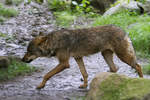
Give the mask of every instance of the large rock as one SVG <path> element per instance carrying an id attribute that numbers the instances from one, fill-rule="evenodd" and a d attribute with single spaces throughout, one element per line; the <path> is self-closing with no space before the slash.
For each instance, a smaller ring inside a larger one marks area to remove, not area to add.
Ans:
<path id="1" fill-rule="evenodd" d="M 131 2 L 127 2 L 126 0 L 124 1 L 120 1 L 120 3 L 119 3 L 113 7 L 112 7 L 105 12 L 104 15 L 104 16 L 109 15 L 111 15 L 119 12 L 126 9 L 132 10 L 140 12 L 141 10 L 140 6 L 141 8 L 142 6 L 142 4 L 138 2 L 131 0 L 129 1 Z"/>
<path id="2" fill-rule="evenodd" d="M 14 56 L 0 56 L 0 69 L 4 68 L 8 68 L 11 63 L 12 65 L 12 61 L 15 61 L 13 60 L 21 62 L 21 58 Z"/>
<path id="3" fill-rule="evenodd" d="M 91 5 L 96 8 L 99 9 L 99 10 L 102 15 L 106 10 L 106 9 L 110 8 L 111 3 L 112 4 L 116 1 L 118 0 L 91 0 Z"/>
<path id="4" fill-rule="evenodd" d="M 150 100 L 150 81 L 149 79 L 139 78 L 130 78 L 123 75 L 119 75 L 114 73 L 103 72 L 96 75 L 94 79 L 92 81 L 90 85 L 90 89 L 86 97 L 86 100 Z"/>
<path id="5" fill-rule="evenodd" d="M 146 1 L 143 6 L 144 11 L 149 14 L 150 14 L 150 0 L 146 0 Z"/>

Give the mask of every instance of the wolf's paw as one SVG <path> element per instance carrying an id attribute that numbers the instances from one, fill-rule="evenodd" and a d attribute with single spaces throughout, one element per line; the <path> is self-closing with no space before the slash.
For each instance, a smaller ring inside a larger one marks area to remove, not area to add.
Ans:
<path id="1" fill-rule="evenodd" d="M 111 69 L 108 71 L 106 72 L 111 72 L 116 73 L 119 69 L 119 67 L 114 67 L 116 68 Z"/>
<path id="2" fill-rule="evenodd" d="M 36 87 L 36 89 L 40 89 L 45 87 L 45 85 L 41 84 L 40 85 Z"/>
<path id="3" fill-rule="evenodd" d="M 82 89 L 87 88 L 88 85 L 87 84 L 83 84 L 78 87 Z"/>

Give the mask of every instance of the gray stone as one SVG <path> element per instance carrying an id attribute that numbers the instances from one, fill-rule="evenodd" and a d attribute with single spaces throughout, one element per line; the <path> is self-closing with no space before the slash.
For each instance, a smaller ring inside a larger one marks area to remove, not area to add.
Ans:
<path id="1" fill-rule="evenodd" d="M 150 14 L 150 0 L 146 0 L 146 1 L 143 6 L 145 12 L 149 14 Z"/>
<path id="2" fill-rule="evenodd" d="M 134 1 L 130 1 L 129 3 L 124 1 L 125 2 L 120 2 L 120 3 L 113 7 L 112 7 L 105 12 L 104 15 L 104 16 L 111 15 L 112 15 L 121 11 L 125 9 L 136 10 L 136 11 L 140 11 L 140 7 L 139 9 L 138 5 L 143 5 L 141 3 Z"/>

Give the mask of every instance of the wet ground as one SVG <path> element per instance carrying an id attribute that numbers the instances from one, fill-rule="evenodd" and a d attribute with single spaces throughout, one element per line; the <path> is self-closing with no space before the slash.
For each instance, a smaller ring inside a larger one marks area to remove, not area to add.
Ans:
<path id="1" fill-rule="evenodd" d="M 55 67 L 58 63 L 57 59 L 53 57 L 54 58 L 39 58 L 32 62 L 30 63 L 33 65 L 37 67 L 43 68 L 44 70 L 40 72 L 36 72 L 31 75 L 22 77 L 22 76 L 17 77 L 15 80 L 11 80 L 7 82 L 0 83 L 0 100 L 78 100 L 77 97 L 81 96 L 85 96 L 89 88 L 85 89 L 80 89 L 78 88 L 81 83 L 82 83 L 81 79 L 82 77 L 77 65 L 77 64 L 73 58 L 70 58 L 70 68 L 65 70 L 62 72 L 56 75 L 49 80 L 44 89 L 38 90 L 35 89 L 38 84 L 42 81 L 42 77 L 50 70 Z M 58 28 L 55 24 L 55 20 L 52 13 L 48 10 L 46 6 L 40 6 L 34 3 L 32 3 L 29 5 L 24 6 L 23 4 L 18 7 L 20 8 L 16 8 L 20 11 L 20 14 L 16 17 L 9 20 L 0 25 L 0 31 L 1 33 L 5 33 L 7 35 L 4 37 L 0 37 L 0 55 L 16 55 L 22 57 L 26 51 L 26 47 L 29 41 L 40 32 L 43 31 L 41 32 L 47 33 Z M 90 84 L 90 82 L 95 75 L 96 73 L 109 71 L 108 65 L 105 62 L 103 58 L 100 53 L 85 57 L 84 56 L 84 60 L 87 71 L 89 75 L 88 81 Z M 119 74 L 123 74 L 132 77 L 138 77 L 134 70 L 132 69 L 126 64 L 122 62 L 115 56 L 114 57 L 114 61 L 119 68 L 118 72 Z M 145 62 L 140 60 L 139 60 L 140 63 Z M 148 79 L 148 76 L 144 76 L 147 77 Z"/>
<path id="2" fill-rule="evenodd" d="M 7 82 L 0 84 L 0 91 L 1 89 L 0 96 L 1 100 L 77 100 L 76 98 L 80 96 L 84 96 L 89 88 L 89 87 L 86 89 L 79 89 L 78 86 L 82 83 L 80 79 L 82 78 L 77 65 L 74 59 L 72 57 L 70 60 L 70 68 L 65 70 L 62 72 L 56 75 L 49 80 L 44 89 L 40 90 L 37 90 L 35 89 L 36 87 L 42 80 L 43 75 L 53 68 L 58 64 L 58 62 L 56 58 L 49 58 L 51 59 L 45 58 L 39 58 L 34 61 L 31 64 L 38 67 L 42 67 L 44 70 L 41 72 L 37 72 L 30 76 L 20 77 L 15 80 Z M 104 72 L 109 71 L 109 69 L 103 58 L 100 53 L 87 57 L 84 57 L 84 60 L 87 71 L 89 75 L 88 81 L 90 84 L 90 82 L 96 73 L 100 72 Z M 136 73 L 127 65 L 123 63 L 115 56 L 114 59 L 115 63 L 119 66 L 119 70 L 118 73 L 133 77 L 138 77 Z"/>

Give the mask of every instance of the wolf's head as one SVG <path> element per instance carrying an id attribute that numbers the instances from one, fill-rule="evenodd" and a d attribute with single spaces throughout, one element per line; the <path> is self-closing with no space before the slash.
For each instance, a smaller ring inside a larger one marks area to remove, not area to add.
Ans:
<path id="1" fill-rule="evenodd" d="M 35 59 L 39 57 L 45 56 L 44 50 L 43 46 L 44 48 L 43 44 L 44 46 L 44 41 L 46 41 L 46 36 L 38 36 L 32 40 L 29 44 L 27 48 L 27 52 L 24 56 L 22 60 L 22 61 L 26 62 L 30 62 Z"/>

